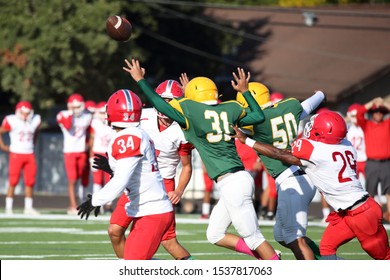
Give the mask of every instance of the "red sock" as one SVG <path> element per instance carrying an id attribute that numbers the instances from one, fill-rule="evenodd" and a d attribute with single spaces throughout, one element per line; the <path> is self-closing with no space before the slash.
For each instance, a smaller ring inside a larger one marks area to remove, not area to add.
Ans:
<path id="1" fill-rule="evenodd" d="M 235 247 L 235 251 L 246 254 L 250 256 L 255 257 L 257 259 L 261 259 L 259 255 L 256 251 L 252 251 L 247 245 L 243 239 L 244 238 L 240 238 Z"/>

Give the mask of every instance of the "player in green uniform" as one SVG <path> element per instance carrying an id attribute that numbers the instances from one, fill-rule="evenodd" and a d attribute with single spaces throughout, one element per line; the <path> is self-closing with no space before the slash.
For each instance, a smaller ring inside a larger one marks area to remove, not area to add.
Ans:
<path id="1" fill-rule="evenodd" d="M 291 249 L 297 259 L 304 260 L 316 259 L 313 250 L 318 256 L 319 248 L 306 235 L 308 220 L 307 214 L 309 205 L 316 193 L 316 189 L 306 174 L 297 166 L 286 164 L 281 161 L 270 158 L 260 154 L 259 155 L 270 175 L 275 179 L 277 189 L 278 197 L 274 234 L 275 240 L 285 247 Z M 313 96 L 300 103 L 297 99 L 291 98 L 280 101 L 274 105 L 270 101 L 268 88 L 260 83 L 250 83 L 249 88 L 256 101 L 263 109 L 265 120 L 261 125 L 255 125 L 249 129 L 253 134 L 253 139 L 259 142 L 270 144 L 280 149 L 291 149 L 291 144 L 296 138 L 298 134 L 298 125 L 300 121 L 314 110 L 323 100 L 325 96 L 321 91 L 317 91 Z M 237 99 L 245 108 L 247 104 L 241 93 L 237 92 Z"/>
<path id="2" fill-rule="evenodd" d="M 236 101 L 223 102 L 218 104 L 218 93 L 215 83 L 206 77 L 197 77 L 188 82 L 185 87 L 185 98 L 178 100 L 174 99 L 168 104 L 157 94 L 144 78 L 145 70 L 140 67 L 138 60 L 132 59 L 131 63 L 125 59 L 127 66 L 122 68 L 134 78 L 154 108 L 178 123 L 182 128 L 186 138 L 197 149 L 210 177 L 216 181 L 216 186 L 220 193 L 220 199 L 211 214 L 207 231 L 207 237 L 210 243 L 263 259 L 279 259 L 278 255 L 260 231 L 252 199 L 254 192 L 254 182 L 252 176 L 246 171 L 237 153 L 232 135 L 234 130 L 229 125 L 234 124 L 241 126 L 259 124 L 264 121 L 264 116 L 259 106 L 248 91 L 248 84 L 250 76 L 246 77 L 244 70 L 238 67 L 238 76 L 233 72 L 234 81 L 231 82 L 234 89 L 240 91 L 247 100 L 250 110 L 248 112 Z M 240 236 L 227 233 L 227 229 L 232 223 Z"/>

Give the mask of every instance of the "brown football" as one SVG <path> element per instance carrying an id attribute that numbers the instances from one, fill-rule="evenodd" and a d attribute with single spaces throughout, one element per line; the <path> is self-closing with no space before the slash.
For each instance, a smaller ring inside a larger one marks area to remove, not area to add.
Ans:
<path id="1" fill-rule="evenodd" d="M 106 23 L 106 31 L 109 36 L 113 39 L 117 41 L 121 41 L 123 42 L 129 40 L 131 36 L 132 32 L 132 26 L 130 22 L 125 18 L 115 15 L 107 18 Z"/>

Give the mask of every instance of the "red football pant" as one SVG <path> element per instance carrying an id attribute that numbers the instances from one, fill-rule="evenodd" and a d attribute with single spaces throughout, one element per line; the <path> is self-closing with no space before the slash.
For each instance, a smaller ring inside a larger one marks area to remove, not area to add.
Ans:
<path id="1" fill-rule="evenodd" d="M 85 152 L 80 152 L 78 153 L 64 153 L 65 170 L 69 181 L 76 181 L 82 177 L 83 172 L 85 168 L 88 168 L 87 155 Z"/>
<path id="2" fill-rule="evenodd" d="M 144 217 L 131 218 L 133 223 L 132 224 L 131 230 L 126 240 L 124 251 L 124 260 L 150 260 L 156 252 L 166 232 L 174 221 L 174 211 L 166 213 L 153 215 L 143 216 Z"/>
<path id="3" fill-rule="evenodd" d="M 123 193 L 118 200 L 115 209 L 110 218 L 110 224 L 115 224 L 127 229 L 134 218 L 127 216 L 125 206 L 129 201 L 128 197 Z M 162 240 L 169 240 L 176 237 L 176 224 L 174 218 L 173 221 L 162 237 Z M 167 193 L 174 190 L 175 184 L 173 179 L 164 179 L 164 183 Z"/>
<path id="4" fill-rule="evenodd" d="M 343 211 L 342 213 L 332 212 L 326 220 L 329 224 L 322 237 L 320 244 L 320 254 L 323 256 L 332 255 L 336 254 L 337 248 L 355 238 L 359 240 L 362 248 L 374 259 L 383 260 L 390 260 L 390 251 L 388 237 L 385 229 L 382 223 L 382 210 L 378 203 L 374 199 L 370 197 L 366 202 L 355 210 L 347 211 Z"/>
<path id="5" fill-rule="evenodd" d="M 34 154 L 20 154 L 9 152 L 9 185 L 14 188 L 19 182 L 22 170 L 24 174 L 24 184 L 29 187 L 33 187 L 35 183 L 35 178 L 37 170 L 36 162 Z"/>
<path id="6" fill-rule="evenodd" d="M 203 172 L 203 176 L 205 189 L 206 192 L 212 192 L 214 183 L 212 179 L 210 179 L 207 172 Z"/>
<path id="7" fill-rule="evenodd" d="M 107 173 L 101 170 L 96 170 L 94 171 L 93 172 L 93 183 L 96 184 L 103 186 L 110 180 L 110 175 Z"/>

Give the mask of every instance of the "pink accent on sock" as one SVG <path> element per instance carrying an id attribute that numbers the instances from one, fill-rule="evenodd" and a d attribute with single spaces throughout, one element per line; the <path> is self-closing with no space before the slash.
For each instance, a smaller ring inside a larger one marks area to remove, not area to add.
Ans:
<path id="1" fill-rule="evenodd" d="M 276 252 L 275 255 L 269 260 L 280 260 Z"/>
<path id="2" fill-rule="evenodd" d="M 257 258 L 255 259 L 260 259 L 260 257 L 256 251 L 252 251 L 247 245 L 243 239 L 244 238 L 240 238 L 235 247 L 235 251 L 246 254 L 250 256 Z"/>

